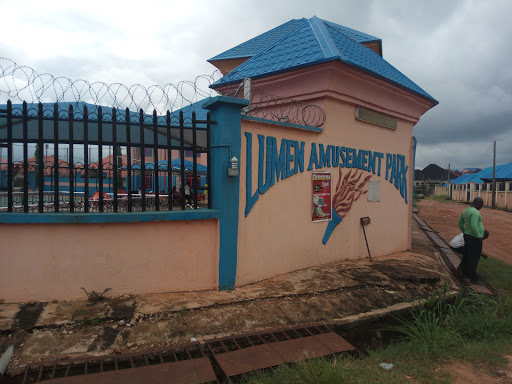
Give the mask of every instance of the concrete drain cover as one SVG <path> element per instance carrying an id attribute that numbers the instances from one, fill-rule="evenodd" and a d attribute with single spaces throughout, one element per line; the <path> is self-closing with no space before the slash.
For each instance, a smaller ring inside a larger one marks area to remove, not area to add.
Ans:
<path id="1" fill-rule="evenodd" d="M 311 326 L 276 330 L 235 337 L 230 337 L 208 341 L 207 345 L 227 379 L 256 370 L 273 367 L 285 363 L 294 362 L 316 357 L 324 356 L 347 351 L 356 351 L 352 345 L 325 325 Z"/>
<path id="2" fill-rule="evenodd" d="M 94 360 L 94 358 L 86 360 L 82 359 L 60 361 L 27 366 L 22 382 L 27 384 L 31 383 L 60 384 L 68 383 L 73 384 L 108 384 L 121 383 L 128 384 L 143 383 L 164 384 L 207 383 L 211 382 L 218 383 L 215 373 L 208 357 L 204 354 L 203 347 L 200 343 L 193 343 L 170 349 L 152 350 L 143 354 L 113 355 Z"/>

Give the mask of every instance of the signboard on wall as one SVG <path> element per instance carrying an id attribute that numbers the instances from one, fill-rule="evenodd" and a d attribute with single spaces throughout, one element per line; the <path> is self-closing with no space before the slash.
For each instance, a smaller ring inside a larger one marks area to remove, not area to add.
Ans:
<path id="1" fill-rule="evenodd" d="M 312 202 L 313 200 L 312 220 L 313 222 L 326 221 L 331 220 L 332 216 L 332 192 L 331 171 L 312 171 L 312 187 L 313 195 Z"/>

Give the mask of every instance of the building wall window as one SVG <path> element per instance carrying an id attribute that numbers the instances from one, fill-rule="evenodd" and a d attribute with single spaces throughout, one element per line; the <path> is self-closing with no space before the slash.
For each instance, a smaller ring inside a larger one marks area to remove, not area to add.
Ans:
<path id="1" fill-rule="evenodd" d="M 146 156 L 151 156 L 152 154 L 152 148 L 146 148 L 144 149 L 145 155 Z"/>
<path id="2" fill-rule="evenodd" d="M 193 174 L 186 174 L 185 180 L 186 182 L 186 184 L 188 184 L 192 187 L 194 186 L 193 181 Z M 200 182 L 200 177 L 198 174 L 197 179 L 197 186 L 199 187 L 201 185 Z"/>
<path id="3" fill-rule="evenodd" d="M 193 157 L 193 151 L 185 151 L 185 157 Z M 198 158 L 201 157 L 201 153 L 196 153 L 196 157 Z"/>
<path id="4" fill-rule="evenodd" d="M 145 177 L 145 183 L 144 188 L 147 189 L 152 189 L 152 175 L 150 174 L 146 174 Z"/>

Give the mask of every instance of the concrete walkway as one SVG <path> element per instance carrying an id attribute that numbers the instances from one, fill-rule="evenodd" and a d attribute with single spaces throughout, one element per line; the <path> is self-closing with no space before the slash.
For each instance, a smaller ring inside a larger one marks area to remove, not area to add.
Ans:
<path id="1" fill-rule="evenodd" d="M 209 291 L 153 294 L 125 297 L 115 297 L 96 303 L 86 301 L 19 304 L 0 303 L 0 351 L 15 343 L 15 355 L 8 370 L 11 375 L 19 373 L 27 362 L 33 362 L 131 352 L 188 342 L 192 339 L 202 340 L 260 330 L 322 322 L 330 324 L 343 324 L 378 316 L 410 306 L 415 299 L 428 297 L 435 289 L 447 286 L 451 294 L 459 290 L 458 284 L 416 224 L 413 231 L 413 248 L 411 252 L 402 252 L 373 260 L 340 261 L 279 276 L 227 292 Z"/>

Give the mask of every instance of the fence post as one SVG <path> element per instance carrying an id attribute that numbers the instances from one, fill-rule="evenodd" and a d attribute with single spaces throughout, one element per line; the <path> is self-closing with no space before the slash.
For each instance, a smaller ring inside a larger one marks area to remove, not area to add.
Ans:
<path id="1" fill-rule="evenodd" d="M 217 123 L 212 125 L 210 134 L 211 174 L 211 197 L 211 208 L 220 211 L 219 218 L 219 290 L 227 290 L 234 289 L 236 277 L 239 209 L 239 176 L 227 176 L 231 158 L 235 155 L 240 161 L 241 143 L 241 109 L 249 104 L 249 100 L 219 96 L 208 101 L 203 107 L 211 111 L 211 119 Z"/>

